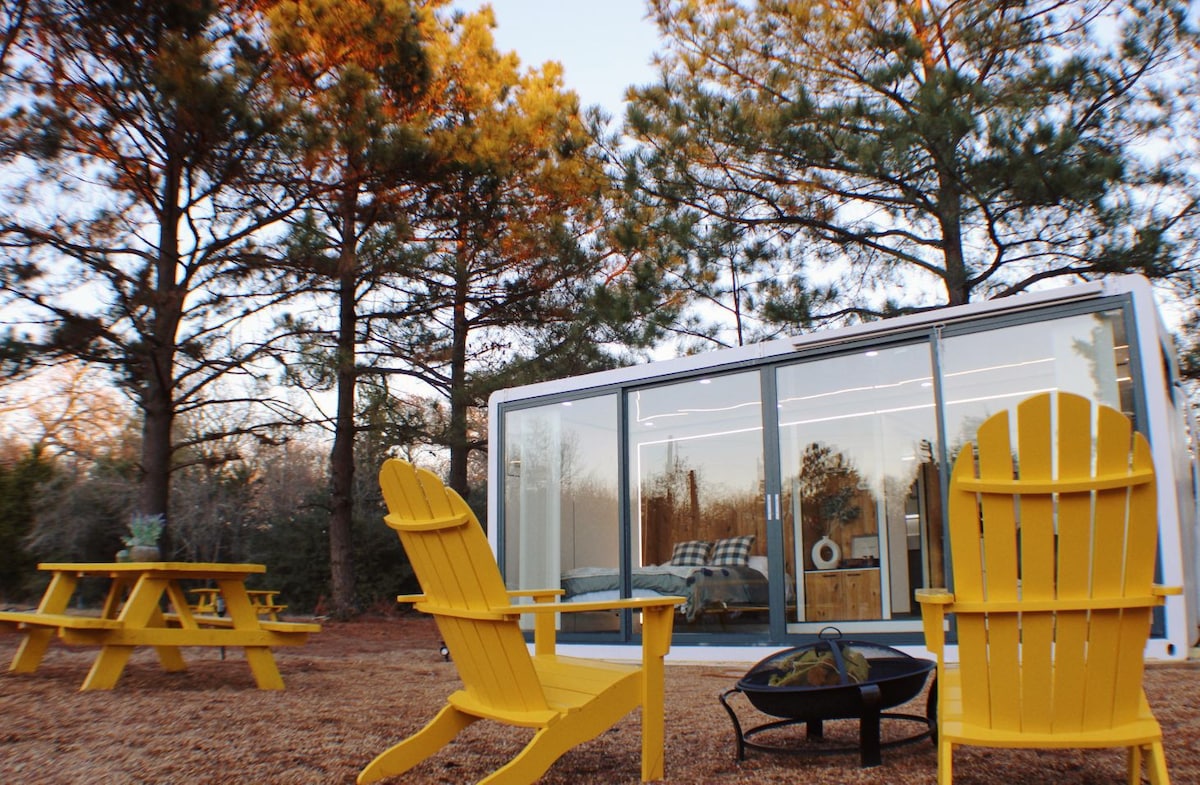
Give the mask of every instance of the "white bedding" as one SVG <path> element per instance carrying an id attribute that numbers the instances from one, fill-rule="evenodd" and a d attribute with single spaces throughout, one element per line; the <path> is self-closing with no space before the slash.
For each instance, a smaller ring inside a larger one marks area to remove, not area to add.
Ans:
<path id="1" fill-rule="evenodd" d="M 619 591 L 615 590 L 609 591 L 599 591 L 586 593 L 563 598 L 565 602 L 576 602 L 609 601 L 619 599 Z M 634 598 L 653 598 L 663 596 L 658 593 L 653 591 L 640 589 L 634 589 L 633 594 Z"/>
<path id="2" fill-rule="evenodd" d="M 698 568 L 694 566 L 653 565 L 645 567 L 634 568 L 634 574 L 643 575 L 671 574 L 683 579 L 687 578 Z M 593 567 L 589 566 L 571 569 L 562 574 L 563 579 L 612 575 L 616 573 L 616 569 L 609 567 Z"/>

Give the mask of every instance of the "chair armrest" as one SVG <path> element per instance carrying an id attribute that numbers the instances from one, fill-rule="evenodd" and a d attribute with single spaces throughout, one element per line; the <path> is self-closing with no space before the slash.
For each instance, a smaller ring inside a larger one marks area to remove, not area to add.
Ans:
<path id="1" fill-rule="evenodd" d="M 553 597 L 565 595 L 565 590 L 560 589 L 538 589 L 516 590 L 508 590 L 509 597 L 530 597 L 536 600 L 545 597 Z"/>
<path id="2" fill-rule="evenodd" d="M 1155 584 L 1151 586 L 1151 595 L 1156 596 L 1163 597 L 1182 594 L 1182 586 L 1167 586 Z"/>
<path id="3" fill-rule="evenodd" d="M 947 612 L 954 603 L 954 594 L 943 588 L 933 588 L 929 589 L 916 589 L 915 598 L 920 605 L 925 643 L 927 648 L 936 655 L 940 668 L 943 662 L 945 639 L 945 621 Z"/>
<path id="4" fill-rule="evenodd" d="M 397 602 L 415 603 L 417 610 L 464 618 L 481 619 L 498 619 L 502 617 L 535 614 L 534 639 L 535 655 L 553 655 L 556 647 L 553 614 L 619 610 L 623 609 L 642 610 L 646 615 L 643 626 L 644 656 L 649 656 L 650 651 L 665 651 L 669 646 L 674 607 L 687 601 L 684 597 L 672 596 L 575 603 L 550 601 L 562 590 L 525 590 L 508 593 L 511 597 L 530 596 L 535 597 L 535 603 L 502 606 L 479 610 L 432 608 L 419 606 L 427 601 L 425 595 L 397 595 Z"/>
<path id="5" fill-rule="evenodd" d="M 686 598 L 677 596 L 637 598 L 590 602 L 564 602 L 514 606 L 513 610 L 524 613 L 547 614 L 563 612 L 582 612 L 607 611 L 627 609 L 643 611 L 642 630 L 642 648 L 643 668 L 653 669 L 661 683 L 662 661 L 670 646 L 675 607 L 686 602 Z M 553 639 L 548 646 L 540 645 L 535 626 L 535 654 L 554 654 Z M 553 617 L 545 615 L 547 622 Z"/>
<path id="6" fill-rule="evenodd" d="M 525 597 L 530 597 L 538 601 L 543 601 L 543 598 L 551 598 L 565 594 L 564 590 L 560 588 L 558 589 L 544 589 L 510 590 L 506 592 L 510 598 Z M 414 594 L 410 595 L 397 595 L 396 602 L 401 603 L 413 603 L 424 602 L 426 598 L 424 594 Z"/>
<path id="7" fill-rule="evenodd" d="M 495 609 L 500 612 L 532 613 L 537 615 L 535 622 L 535 655 L 553 655 L 555 649 L 552 614 L 559 613 L 601 612 L 626 609 L 643 611 L 646 616 L 643 620 L 644 656 L 651 650 L 665 649 L 669 644 L 674 607 L 687 601 L 685 597 L 666 596 L 650 598 L 635 598 L 590 602 L 541 602 L 516 606 L 505 609 Z M 666 616 L 665 639 L 661 630 L 663 623 L 654 620 L 661 616 Z M 651 638 L 655 642 L 650 645 Z"/>
<path id="8" fill-rule="evenodd" d="M 954 594 L 943 588 L 928 588 L 926 589 L 916 589 L 914 593 L 917 601 L 922 604 L 932 604 L 945 605 L 954 602 Z"/>
<path id="9" fill-rule="evenodd" d="M 589 602 L 551 602 L 545 601 L 526 604 L 499 606 L 477 611 L 465 611 L 451 612 L 450 615 L 461 615 L 465 618 L 496 618 L 502 616 L 530 614 L 574 613 L 629 609 L 652 610 L 657 608 L 672 607 L 685 603 L 687 598 L 676 596 L 665 596 L 650 598 L 636 598 Z M 420 604 L 426 602 L 426 595 L 397 595 L 397 602 Z M 445 608 L 438 611 L 445 612 Z"/>
<path id="10" fill-rule="evenodd" d="M 506 608 L 497 608 L 495 612 L 506 613 L 571 613 L 629 609 L 638 609 L 645 610 L 663 607 L 673 607 L 685 603 L 687 598 L 676 596 L 665 596 L 649 598 L 635 598 L 588 602 L 557 602 L 510 606 Z"/>

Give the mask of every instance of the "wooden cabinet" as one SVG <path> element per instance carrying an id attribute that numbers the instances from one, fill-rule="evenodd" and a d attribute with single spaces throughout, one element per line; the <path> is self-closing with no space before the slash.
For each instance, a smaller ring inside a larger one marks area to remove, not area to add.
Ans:
<path id="1" fill-rule="evenodd" d="M 810 621 L 869 620 L 881 619 L 881 599 L 880 570 L 876 568 L 846 570 L 810 571 L 805 572 L 805 620 Z"/>

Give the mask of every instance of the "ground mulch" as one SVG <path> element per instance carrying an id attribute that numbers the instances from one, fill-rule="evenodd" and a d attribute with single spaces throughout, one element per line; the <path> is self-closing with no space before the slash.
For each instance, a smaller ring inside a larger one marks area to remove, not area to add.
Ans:
<path id="1" fill-rule="evenodd" d="M 177 783 L 349 783 L 373 756 L 418 729 L 434 714 L 457 682 L 454 666 L 440 658 L 436 631 L 423 616 L 403 616 L 346 623 L 327 622 L 307 646 L 279 649 L 276 656 L 287 687 L 282 693 L 257 691 L 240 651 L 186 650 L 187 673 L 162 673 L 152 650 L 136 651 L 116 690 L 78 693 L 96 650 L 54 644 L 37 674 L 0 674 L 0 783 L 103 783 L 107 785 Z M 860 769 L 857 754 L 795 756 L 749 751 L 745 762 L 735 762 L 732 725 L 717 699 L 748 669 L 743 665 L 668 665 L 666 781 L 678 783 L 862 783 L 932 785 L 937 775 L 933 746 L 927 741 L 886 750 L 882 767 Z M 956 783 L 967 785 L 1052 782 L 1056 785 L 1117 785 L 1124 782 L 1124 754 L 1119 751 L 1010 751 L 965 749 L 955 755 Z M 1150 666 L 1146 678 L 1148 696 L 1164 729 L 1170 772 L 1174 783 L 1200 783 L 1200 662 Z M 531 733 L 478 722 L 439 754 L 395 782 L 462 784 L 478 780 L 517 753 Z M 639 726 L 636 712 L 594 741 L 567 752 L 541 780 L 549 785 L 604 785 L 639 782 Z M 856 743 L 857 722 L 826 722 L 827 739 Z M 0 632 L 0 662 L 7 663 L 15 652 L 20 635 Z M 768 719 L 741 703 L 744 725 L 754 725 Z M 924 714 L 923 696 L 898 711 Z M 786 743 L 805 744 L 802 731 L 793 729 Z"/>

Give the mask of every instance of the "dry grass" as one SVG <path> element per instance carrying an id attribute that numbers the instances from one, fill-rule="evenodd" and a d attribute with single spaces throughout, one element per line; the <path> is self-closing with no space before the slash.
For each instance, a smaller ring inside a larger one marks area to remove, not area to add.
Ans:
<path id="1" fill-rule="evenodd" d="M 276 652 L 288 688 L 279 694 L 257 691 L 238 650 L 222 662 L 215 650 L 195 649 L 186 653 L 190 668 L 186 674 L 164 674 L 150 651 L 137 651 L 118 687 L 110 692 L 77 693 L 95 650 L 54 645 L 36 675 L 0 675 L 0 783 L 352 783 L 358 770 L 376 754 L 421 726 L 437 709 L 457 678 L 452 665 L 441 660 L 432 626 L 422 617 L 327 625 L 308 645 Z M 667 690 L 667 781 L 678 783 L 864 783 L 933 785 L 936 767 L 932 746 L 928 741 L 884 751 L 884 766 L 860 770 L 857 755 L 787 756 L 750 751 L 745 763 L 734 762 L 733 730 L 717 699 L 747 668 L 740 666 L 669 666 Z M 968 750 L 955 754 L 959 785 L 1048 781 L 1059 785 L 1116 785 L 1123 782 L 1123 754 L 1117 751 L 1012 752 Z M 1149 697 L 1164 728 L 1173 782 L 1200 784 L 1200 665 L 1151 667 L 1146 680 Z M 475 781 L 504 762 L 521 747 L 530 734 L 481 723 L 465 731 L 450 747 L 398 781 L 409 783 L 461 783 Z M 551 768 L 542 782 L 563 785 L 636 783 L 639 771 L 638 724 L 636 713 L 593 742 L 572 750 Z M 828 737 L 856 740 L 856 722 L 827 723 Z M 14 634 L 0 634 L 0 661 L 10 659 L 20 638 Z M 765 719 L 748 708 L 743 713 L 747 725 Z M 923 696 L 903 711 L 924 713 Z"/>

